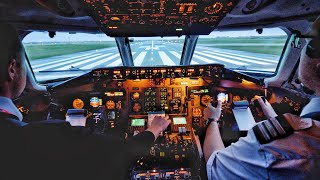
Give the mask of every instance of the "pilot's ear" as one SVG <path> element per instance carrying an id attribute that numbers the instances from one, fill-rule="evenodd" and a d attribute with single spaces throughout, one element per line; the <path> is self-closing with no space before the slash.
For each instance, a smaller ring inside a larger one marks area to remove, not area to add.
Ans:
<path id="1" fill-rule="evenodd" d="M 316 65 L 317 70 L 320 74 L 320 63 L 319 61 Z"/>
<path id="2" fill-rule="evenodd" d="M 11 59 L 11 60 L 8 66 L 8 80 L 13 81 L 15 76 L 17 75 L 17 63 L 16 59 Z"/>

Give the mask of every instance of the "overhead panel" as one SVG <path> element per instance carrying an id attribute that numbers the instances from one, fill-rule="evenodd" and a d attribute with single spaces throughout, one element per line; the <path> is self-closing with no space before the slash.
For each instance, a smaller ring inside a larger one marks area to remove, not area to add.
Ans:
<path id="1" fill-rule="evenodd" d="M 110 36 L 169 36 L 192 35 L 207 35 L 212 31 L 226 14 L 230 12 L 238 2 L 240 0 L 158 0 L 84 0 L 87 11 L 94 19 L 105 33 Z"/>

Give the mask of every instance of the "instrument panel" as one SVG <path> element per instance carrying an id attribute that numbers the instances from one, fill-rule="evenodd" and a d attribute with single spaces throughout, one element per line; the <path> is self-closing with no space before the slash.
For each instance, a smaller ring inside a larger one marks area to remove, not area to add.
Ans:
<path id="1" fill-rule="evenodd" d="M 87 74 L 52 88 L 54 100 L 64 105 L 65 109 L 86 109 L 88 113 L 87 125 L 94 133 L 119 135 L 125 132 L 127 137 L 135 135 L 142 132 L 149 127 L 155 116 L 168 116 L 173 121 L 151 148 L 148 155 L 137 160 L 130 171 L 131 179 L 150 179 L 165 178 L 169 179 L 180 178 L 190 178 L 199 176 L 202 162 L 201 147 L 201 138 L 204 126 L 203 111 L 209 103 L 216 104 L 220 99 L 223 103 L 221 131 L 228 142 L 233 133 L 239 133 L 234 119 L 231 106 L 233 101 L 250 100 L 255 95 L 265 95 L 265 89 L 260 85 L 261 81 L 241 74 L 229 71 L 221 65 L 212 64 L 204 66 L 150 67 L 122 67 L 94 70 Z M 259 113 L 252 109 L 254 116 L 258 117 Z"/>
<path id="2" fill-rule="evenodd" d="M 154 1 L 148 0 L 107 0 L 103 1 L 99 0 L 84 0 L 86 6 L 91 15 L 104 31 L 107 35 L 112 36 L 122 35 L 122 37 L 127 36 L 137 36 L 142 35 L 146 36 L 151 35 L 155 36 L 162 35 L 172 35 L 209 34 L 213 29 L 221 20 L 224 16 L 232 10 L 238 2 L 238 0 L 186 0 L 158 0 Z"/>

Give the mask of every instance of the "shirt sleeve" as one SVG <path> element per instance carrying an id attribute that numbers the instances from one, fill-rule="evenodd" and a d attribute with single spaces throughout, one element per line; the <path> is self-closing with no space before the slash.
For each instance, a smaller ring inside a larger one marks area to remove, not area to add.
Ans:
<path id="1" fill-rule="evenodd" d="M 268 179 L 267 169 L 266 168 L 267 164 L 264 152 L 260 149 L 260 144 L 257 140 L 252 129 L 250 129 L 247 136 L 239 139 L 239 141 L 230 145 L 230 146 L 225 149 L 219 151 L 215 151 L 210 157 L 207 163 L 207 171 L 208 179 Z"/>

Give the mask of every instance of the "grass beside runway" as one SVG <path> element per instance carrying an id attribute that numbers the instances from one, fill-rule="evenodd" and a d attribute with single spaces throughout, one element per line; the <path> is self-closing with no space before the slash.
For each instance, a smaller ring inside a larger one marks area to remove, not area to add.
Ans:
<path id="1" fill-rule="evenodd" d="M 116 47 L 116 43 L 114 42 L 85 42 L 76 42 L 78 43 L 62 44 L 25 44 L 24 46 L 26 50 L 29 59 L 31 60 L 35 60 L 52 57 L 57 56 L 70 54 L 80 52 L 93 50 L 107 48 Z"/>
<path id="2" fill-rule="evenodd" d="M 209 47 L 224 49 L 235 50 L 257 53 L 276 55 L 281 55 L 282 52 L 286 42 L 287 38 L 286 36 L 282 36 L 278 37 L 262 37 L 240 38 L 219 38 L 209 39 L 199 38 L 198 43 L 198 45 Z"/>

